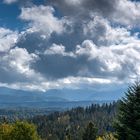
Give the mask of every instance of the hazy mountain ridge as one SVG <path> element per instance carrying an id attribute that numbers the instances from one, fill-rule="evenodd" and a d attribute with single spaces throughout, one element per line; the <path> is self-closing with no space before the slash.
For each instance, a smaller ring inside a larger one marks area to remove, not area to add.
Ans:
<path id="1" fill-rule="evenodd" d="M 3 107 L 41 107 L 64 108 L 70 108 L 80 106 L 85 106 L 89 105 L 93 103 L 98 103 L 111 102 L 114 100 L 116 100 L 124 94 L 121 93 L 123 93 L 121 89 L 119 92 L 119 90 L 108 92 L 104 91 L 96 92 L 97 91 L 87 89 L 83 90 L 70 90 L 66 89 L 60 90 L 53 89 L 55 90 L 50 90 L 46 92 L 35 92 L 18 90 L 5 88 L 0 88 L 0 106 Z"/>

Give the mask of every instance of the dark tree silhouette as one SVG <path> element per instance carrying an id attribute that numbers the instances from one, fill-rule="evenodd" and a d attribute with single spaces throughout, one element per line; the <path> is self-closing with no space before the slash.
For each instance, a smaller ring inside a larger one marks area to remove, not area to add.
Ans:
<path id="1" fill-rule="evenodd" d="M 137 82 L 130 87 L 129 86 L 127 93 L 126 91 L 126 96 L 120 101 L 120 105 L 119 110 L 117 121 L 116 120 L 115 126 L 117 133 L 118 140 L 140 140 L 140 82 Z"/>
<path id="2" fill-rule="evenodd" d="M 85 130 L 84 134 L 83 135 L 83 140 L 95 140 L 96 138 L 97 133 L 97 129 L 93 123 L 91 122 L 90 122 Z"/>

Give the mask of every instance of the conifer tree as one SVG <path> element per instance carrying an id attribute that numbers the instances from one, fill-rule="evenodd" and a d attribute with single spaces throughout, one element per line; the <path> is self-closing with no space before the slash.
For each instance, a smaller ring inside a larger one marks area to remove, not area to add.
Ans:
<path id="1" fill-rule="evenodd" d="M 117 121 L 116 120 L 115 126 L 117 133 L 118 140 L 140 140 L 140 82 L 137 82 L 130 87 L 129 87 L 125 97 L 120 101 L 120 105 L 119 110 Z"/>
<path id="2" fill-rule="evenodd" d="M 90 121 L 86 129 L 85 130 L 83 137 L 83 140 L 95 140 L 96 138 L 97 133 L 97 129 L 93 123 L 91 122 Z"/>

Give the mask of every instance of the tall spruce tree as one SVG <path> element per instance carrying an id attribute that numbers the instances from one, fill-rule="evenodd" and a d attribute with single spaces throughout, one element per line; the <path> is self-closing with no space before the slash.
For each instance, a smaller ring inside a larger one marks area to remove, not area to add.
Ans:
<path id="1" fill-rule="evenodd" d="M 127 93 L 126 91 L 126 96 L 120 101 L 120 105 L 118 115 L 117 122 L 116 120 L 115 127 L 117 132 L 117 136 L 118 140 L 140 140 L 140 82 L 137 82 L 130 87 L 129 86 Z"/>
<path id="2" fill-rule="evenodd" d="M 95 140 L 96 138 L 97 133 L 97 129 L 93 123 L 91 122 L 90 121 L 86 129 L 85 130 L 84 134 L 83 135 L 83 140 Z"/>

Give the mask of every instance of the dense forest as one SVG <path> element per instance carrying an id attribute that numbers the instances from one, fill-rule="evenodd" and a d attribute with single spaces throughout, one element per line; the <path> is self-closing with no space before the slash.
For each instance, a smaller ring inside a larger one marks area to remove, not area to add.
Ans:
<path id="1" fill-rule="evenodd" d="M 82 135 L 84 131 L 85 128 L 89 122 L 94 122 L 96 126 L 98 129 L 98 135 L 102 135 L 106 133 L 107 132 L 114 132 L 114 130 L 112 124 L 117 112 L 117 109 L 118 103 L 113 103 L 100 105 L 94 104 L 96 105 L 92 104 L 91 106 L 84 108 L 80 107 L 72 109 L 68 111 L 62 112 L 56 112 L 51 114 L 47 116 L 46 115 L 42 116 L 37 116 L 31 119 L 31 122 L 37 125 L 39 135 L 44 139 L 47 138 L 47 139 L 60 140 L 64 140 L 67 135 L 70 135 L 71 139 L 75 140 L 79 140 L 82 139 Z"/>
<path id="2" fill-rule="evenodd" d="M 0 122 L 4 121 L 3 120 L 3 119 L 8 121 L 9 122 L 13 122 L 17 120 L 26 120 L 35 116 L 40 115 L 47 115 L 52 113 L 56 111 L 63 111 L 61 108 L 61 110 L 54 108 L 1 108 L 0 111 Z"/>
<path id="3" fill-rule="evenodd" d="M 0 140 L 140 140 L 140 87 L 140 83 L 135 83 L 133 86 L 129 87 L 125 97 L 121 100 L 117 102 L 113 102 L 109 104 L 104 104 L 100 105 L 96 104 L 92 104 L 91 106 L 74 108 L 66 111 L 60 112 L 56 112 L 46 115 L 39 115 L 29 118 L 23 119 L 17 117 L 17 119 L 12 121 L 5 117 L 1 118 L 0 133 Z"/>
<path id="4" fill-rule="evenodd" d="M 44 139 L 63 140 L 68 136 L 72 137 L 70 138 L 76 140 L 82 139 L 82 135 L 86 126 L 89 122 L 94 122 L 98 128 L 98 135 L 102 135 L 106 133 L 107 132 L 114 132 L 114 130 L 112 126 L 113 121 L 116 115 L 117 111 L 118 102 L 114 102 L 109 104 L 105 103 L 101 105 L 97 104 L 92 104 L 91 106 L 83 107 L 79 107 L 75 108 L 65 111 L 51 113 L 46 110 L 48 109 L 29 109 L 25 108 L 21 109 L 13 109 L 15 110 L 7 109 L 1 109 L 0 111 L 1 117 L 1 123 L 10 123 L 14 122 L 18 120 L 22 121 L 25 120 L 36 125 L 38 133 L 42 139 Z M 39 114 L 43 114 L 43 110 L 45 115 L 41 115 Z"/>

